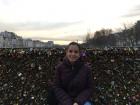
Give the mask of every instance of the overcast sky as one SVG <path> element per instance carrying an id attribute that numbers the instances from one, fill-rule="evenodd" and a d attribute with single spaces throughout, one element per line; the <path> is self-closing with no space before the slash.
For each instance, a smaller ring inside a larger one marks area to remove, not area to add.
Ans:
<path id="1" fill-rule="evenodd" d="M 84 38 L 87 32 L 92 32 L 92 33 L 103 28 L 110 28 L 114 30 L 115 30 L 122 27 L 124 23 L 127 24 L 135 23 L 138 20 L 140 20 L 140 0 L 0 0 L 0 31 L 5 31 L 5 30 L 14 32 L 18 35 L 23 37 L 24 38 L 29 38 L 36 39 L 44 41 L 51 40 L 55 40 L 55 42 L 63 43 L 63 40 L 68 41 L 77 41 L 75 40 L 83 41 Z"/>

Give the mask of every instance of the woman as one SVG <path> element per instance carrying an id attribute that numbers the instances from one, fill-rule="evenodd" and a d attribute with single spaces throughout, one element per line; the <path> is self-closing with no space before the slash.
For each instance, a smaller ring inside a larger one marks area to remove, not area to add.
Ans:
<path id="1" fill-rule="evenodd" d="M 91 72 L 88 66 L 83 63 L 80 57 L 80 48 L 79 44 L 75 42 L 71 42 L 68 46 L 66 50 L 66 55 L 62 63 L 57 66 L 56 69 L 54 79 L 54 83 L 53 87 L 55 96 L 58 102 L 58 105 L 91 105 L 90 100 L 92 93 L 92 79 Z"/>

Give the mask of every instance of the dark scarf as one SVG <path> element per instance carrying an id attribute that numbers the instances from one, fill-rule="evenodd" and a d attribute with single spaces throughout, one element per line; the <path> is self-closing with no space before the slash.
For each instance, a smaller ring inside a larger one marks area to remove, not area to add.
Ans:
<path id="1" fill-rule="evenodd" d="M 64 65 L 68 66 L 67 67 L 72 69 L 73 70 L 77 71 L 81 68 L 84 63 L 81 59 L 81 56 L 79 59 L 72 63 L 69 61 L 67 57 L 64 57 L 63 61 Z"/>

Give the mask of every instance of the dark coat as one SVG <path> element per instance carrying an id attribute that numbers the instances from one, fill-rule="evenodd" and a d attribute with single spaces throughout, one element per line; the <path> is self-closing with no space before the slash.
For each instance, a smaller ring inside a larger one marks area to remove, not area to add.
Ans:
<path id="1" fill-rule="evenodd" d="M 76 61 L 73 65 L 69 62 L 67 58 L 65 58 L 63 62 L 59 65 L 56 68 L 54 80 L 54 91 L 56 98 L 59 102 L 59 104 L 57 105 L 73 105 L 74 102 L 76 102 L 80 105 L 84 105 L 85 101 L 86 101 L 90 100 L 92 93 L 92 74 L 88 66 L 83 63 L 80 59 Z"/>

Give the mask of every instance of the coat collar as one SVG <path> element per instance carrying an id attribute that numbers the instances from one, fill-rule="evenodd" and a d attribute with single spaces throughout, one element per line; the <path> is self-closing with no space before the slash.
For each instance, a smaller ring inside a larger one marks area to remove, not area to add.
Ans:
<path id="1" fill-rule="evenodd" d="M 78 69 L 79 68 L 84 64 L 82 60 L 81 59 L 80 57 L 77 61 L 73 62 L 75 63 L 70 63 L 70 62 L 67 57 L 64 57 L 63 61 L 64 65 L 65 65 L 69 67 L 73 67 Z"/>

